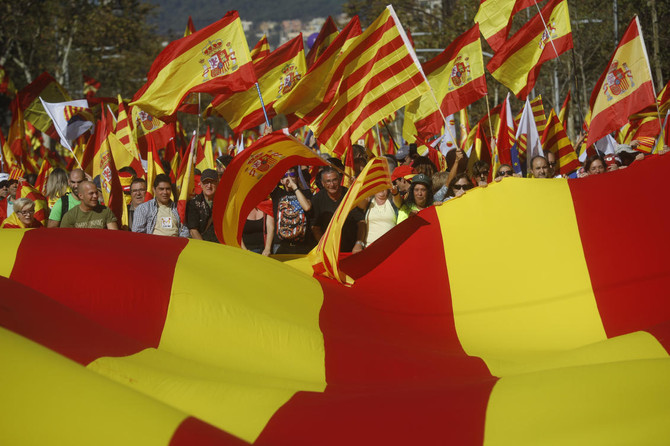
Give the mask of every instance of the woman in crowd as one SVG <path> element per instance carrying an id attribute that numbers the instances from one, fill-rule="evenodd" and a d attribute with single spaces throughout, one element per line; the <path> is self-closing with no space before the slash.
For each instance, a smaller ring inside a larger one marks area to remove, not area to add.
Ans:
<path id="1" fill-rule="evenodd" d="M 358 224 L 365 224 L 366 228 L 366 235 L 363 246 L 357 242 L 352 250 L 355 254 L 371 244 L 396 225 L 398 214 L 398 210 L 393 202 L 391 198 L 390 190 L 384 190 L 369 198 L 365 215 L 365 220 Z"/>
<path id="2" fill-rule="evenodd" d="M 0 226 L 0 228 L 37 228 L 42 227 L 41 223 L 34 218 L 35 208 L 35 204 L 31 199 L 25 198 L 18 198 L 13 204 L 13 208 L 14 212 L 8 218 L 4 220 Z"/>
<path id="3" fill-rule="evenodd" d="M 455 176 L 453 180 L 450 182 L 445 201 L 455 197 L 458 197 L 462 195 L 468 190 L 472 189 L 474 187 L 472 183 L 468 177 L 466 173 L 462 173 Z"/>
<path id="4" fill-rule="evenodd" d="M 412 178 L 412 182 L 405 202 L 399 210 L 397 222 L 399 223 L 422 210 L 433 205 L 432 181 L 426 174 L 417 174 Z"/>
<path id="5" fill-rule="evenodd" d="M 584 170 L 586 174 L 591 175 L 595 175 L 605 173 L 607 170 L 605 161 L 598 155 L 593 155 L 588 157 L 584 164 Z"/>
<path id="6" fill-rule="evenodd" d="M 45 194 L 48 201 L 49 210 L 58 200 L 68 192 L 68 176 L 65 170 L 61 168 L 54 168 L 47 178 Z"/>
<path id="7" fill-rule="evenodd" d="M 268 257 L 272 252 L 272 245 L 275 226 L 275 221 L 272 212 L 272 204 L 270 200 L 265 200 L 252 210 L 249 214 L 243 229 L 241 248 L 247 250 L 252 251 Z"/>

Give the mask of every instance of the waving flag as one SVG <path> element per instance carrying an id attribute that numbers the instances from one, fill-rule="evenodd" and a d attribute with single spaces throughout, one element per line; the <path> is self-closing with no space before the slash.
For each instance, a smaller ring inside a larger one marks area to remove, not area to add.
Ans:
<path id="1" fill-rule="evenodd" d="M 544 151 L 549 151 L 553 153 L 558 164 L 558 168 L 555 172 L 561 175 L 566 175 L 572 173 L 580 167 L 580 163 L 573 147 L 562 124 L 552 108 L 549 116 L 548 123 L 542 135 L 541 142 Z"/>
<path id="2" fill-rule="evenodd" d="M 161 148 L 165 147 L 170 139 L 175 137 L 175 124 L 168 124 L 153 116 L 137 107 L 131 107 L 132 123 L 132 131 L 134 134 L 134 138 L 137 142 L 138 149 L 142 157 L 146 157 L 149 150 L 150 142 Z"/>
<path id="3" fill-rule="evenodd" d="M 47 72 L 43 72 L 31 83 L 22 89 L 18 94 L 21 109 L 23 110 L 25 119 L 33 124 L 36 128 L 54 138 L 59 138 L 51 118 L 44 109 L 41 100 L 47 101 L 51 103 L 59 103 L 71 101 L 71 98 L 59 83 Z"/>
<path id="4" fill-rule="evenodd" d="M 60 138 L 61 144 L 72 151 L 71 143 L 85 132 L 94 128 L 94 124 L 91 120 L 93 117 L 86 99 L 57 103 L 50 103 L 45 101 L 40 98 L 45 111 L 49 115 Z"/>
<path id="5" fill-rule="evenodd" d="M 195 32 L 196 32 L 196 28 L 195 27 L 191 16 L 189 15 L 186 27 L 184 33 L 183 37 L 185 37 L 189 36 Z"/>
<path id="6" fill-rule="evenodd" d="M 605 135 L 624 125 L 628 120 L 629 116 L 647 106 L 655 104 L 656 99 L 652 79 L 651 70 L 637 15 L 631 22 L 625 32 L 607 67 L 596 84 L 591 97 L 591 119 L 588 136 L 586 142 L 587 147 L 600 139 Z"/>
<path id="7" fill-rule="evenodd" d="M 16 89 L 4 66 L 0 65 L 0 93 L 5 95 L 12 96 L 16 93 Z"/>
<path id="8" fill-rule="evenodd" d="M 256 80 L 247 43 L 237 11 L 230 11 L 220 20 L 209 26 L 169 44 L 158 56 L 152 65 L 147 77 L 147 82 L 135 95 L 130 105 L 139 107 L 154 117 L 165 118 L 172 116 L 189 93 L 229 94 L 246 90 L 254 85 Z"/>
<path id="9" fill-rule="evenodd" d="M 330 44 L 334 41 L 338 34 L 337 26 L 335 24 L 331 16 L 328 16 L 308 53 L 307 52 L 306 60 L 307 68 L 311 67 L 316 61 L 325 51 Z"/>
<path id="10" fill-rule="evenodd" d="M 513 91 L 518 98 L 523 100 L 527 98 L 534 86 L 541 67 L 546 61 L 556 58 L 573 46 L 569 13 L 567 0 L 550 0 L 542 9 L 496 52 L 494 56 L 487 64 L 487 68 L 494 78 Z"/>
<path id="11" fill-rule="evenodd" d="M 257 204 L 266 198 L 289 168 L 298 165 L 313 165 L 322 166 L 328 164 L 311 150 L 294 138 L 285 134 L 280 130 L 262 138 L 236 155 L 225 170 L 214 198 L 213 215 L 213 222 L 218 240 L 224 244 L 239 247 L 243 228 L 248 214 Z"/>
<path id="12" fill-rule="evenodd" d="M 253 63 L 257 63 L 261 61 L 265 58 L 271 53 L 267 37 L 265 33 L 250 52 L 251 58 Z"/>
<path id="13" fill-rule="evenodd" d="M 478 24 L 454 40 L 440 55 L 421 65 L 435 96 L 429 93 L 425 94 L 414 101 L 406 107 L 403 131 L 403 137 L 412 143 L 414 135 L 419 135 L 422 139 L 440 133 L 443 123 L 443 117 L 453 114 L 464 108 L 485 95 L 487 91 L 482 52 Z"/>
<path id="14" fill-rule="evenodd" d="M 480 31 L 493 50 L 497 52 L 504 44 L 508 37 L 514 15 L 518 12 L 535 5 L 534 0 L 481 0 L 479 8 L 474 20 L 479 26 Z"/>
<path id="15" fill-rule="evenodd" d="M 259 62 L 254 62 L 254 68 L 258 79 L 258 83 L 263 99 L 268 117 L 272 119 L 276 114 L 273 106 L 277 100 L 286 95 L 297 85 L 306 71 L 302 34 L 297 36 L 283 45 Z M 214 112 L 224 117 L 234 133 L 239 133 L 244 130 L 261 125 L 265 122 L 264 112 L 256 87 L 246 91 L 230 95 L 222 95 L 215 98 L 208 109 L 207 114 Z"/>
<path id="16" fill-rule="evenodd" d="M 525 154 L 527 165 L 527 171 L 530 172 L 530 164 L 533 157 L 540 155 L 544 155 L 537 126 L 534 117 L 534 113 L 530 101 L 526 99 L 515 137 L 515 145 L 520 157 Z"/>
<path id="17" fill-rule="evenodd" d="M 83 75 L 84 82 L 83 95 L 88 99 L 94 97 L 101 86 L 101 83 L 95 79 L 87 75 Z"/>

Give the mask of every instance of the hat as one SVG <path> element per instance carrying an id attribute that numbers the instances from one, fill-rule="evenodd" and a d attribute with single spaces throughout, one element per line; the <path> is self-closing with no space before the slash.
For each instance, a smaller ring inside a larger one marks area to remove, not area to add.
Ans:
<path id="1" fill-rule="evenodd" d="M 415 174 L 411 166 L 407 165 L 402 165 L 394 169 L 391 178 L 392 182 L 400 178 L 404 178 L 408 180 Z"/>
<path id="2" fill-rule="evenodd" d="M 209 180 L 214 181 L 218 183 L 219 180 L 218 175 L 216 171 L 212 169 L 206 169 L 201 173 L 200 180 L 202 182 L 206 182 L 204 181 Z"/>
<path id="3" fill-rule="evenodd" d="M 404 145 L 398 149 L 395 155 L 396 159 L 399 160 L 404 160 L 409 154 L 409 146 L 405 145 Z"/>
<path id="4" fill-rule="evenodd" d="M 0 181 L 4 181 L 9 179 L 9 174 L 7 173 L 0 173 Z"/>
<path id="5" fill-rule="evenodd" d="M 428 187 L 432 187 L 432 182 L 430 178 L 426 175 L 422 173 L 415 175 L 412 179 L 412 184 L 423 184 L 427 186 Z"/>

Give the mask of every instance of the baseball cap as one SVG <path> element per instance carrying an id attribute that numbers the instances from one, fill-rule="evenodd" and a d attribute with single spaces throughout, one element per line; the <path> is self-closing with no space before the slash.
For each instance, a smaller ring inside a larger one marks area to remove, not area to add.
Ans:
<path id="1" fill-rule="evenodd" d="M 393 172 L 391 178 L 392 182 L 400 178 L 404 178 L 409 181 L 414 174 L 412 167 L 408 165 L 402 165 L 395 168 Z"/>
<path id="2" fill-rule="evenodd" d="M 429 187 L 433 185 L 431 179 L 425 174 L 421 173 L 416 175 L 412 178 L 412 184 L 423 184 Z"/>
<path id="3" fill-rule="evenodd" d="M 200 180 L 202 182 L 206 182 L 204 181 L 209 180 L 217 182 L 219 181 L 218 175 L 216 171 L 212 169 L 206 169 L 201 173 Z"/>

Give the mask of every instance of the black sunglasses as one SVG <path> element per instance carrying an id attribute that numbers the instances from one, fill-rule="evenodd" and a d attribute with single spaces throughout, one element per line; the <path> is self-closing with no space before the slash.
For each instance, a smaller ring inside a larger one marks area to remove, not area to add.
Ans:
<path id="1" fill-rule="evenodd" d="M 507 171 L 499 171 L 499 176 L 511 176 L 513 175 L 513 171 L 509 170 L 505 170 Z"/>
<path id="2" fill-rule="evenodd" d="M 468 190 L 473 187 L 472 186 L 467 184 L 463 185 L 455 184 L 453 187 L 454 190 Z"/>

